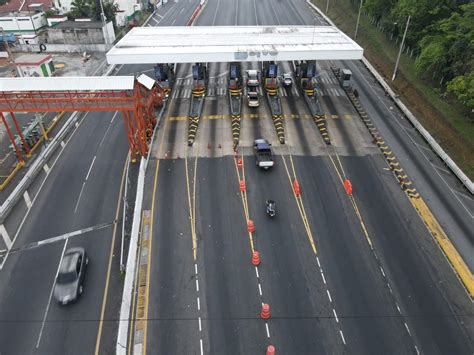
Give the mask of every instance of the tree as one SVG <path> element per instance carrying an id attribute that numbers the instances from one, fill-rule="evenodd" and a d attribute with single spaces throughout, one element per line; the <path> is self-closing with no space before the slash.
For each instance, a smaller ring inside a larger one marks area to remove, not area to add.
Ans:
<path id="1" fill-rule="evenodd" d="M 2 6 L 8 3 L 10 0 L 0 0 L 0 6 Z"/>
<path id="2" fill-rule="evenodd" d="M 96 19 L 97 10 L 96 10 L 98 6 L 95 0 L 74 0 L 71 4 L 71 11 L 67 15 L 73 18 L 82 18 L 80 17 Z M 104 0 L 102 2 L 104 10 L 104 14 L 107 20 L 112 21 L 116 28 L 116 13 L 118 10 L 118 4 L 116 4 L 111 0 Z M 99 7 L 99 14 L 101 10 Z"/>
<path id="3" fill-rule="evenodd" d="M 447 92 L 454 95 L 460 103 L 462 103 L 469 110 L 474 110 L 474 71 L 470 71 L 470 73 L 466 75 L 457 76 L 447 84 Z"/>

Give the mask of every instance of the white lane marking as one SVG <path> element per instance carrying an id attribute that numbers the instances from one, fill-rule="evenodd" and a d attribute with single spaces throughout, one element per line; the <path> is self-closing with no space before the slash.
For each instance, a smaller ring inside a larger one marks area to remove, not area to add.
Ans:
<path id="1" fill-rule="evenodd" d="M 202 329 L 201 317 L 198 318 L 199 324 L 199 330 L 201 333 Z"/>
<path id="2" fill-rule="evenodd" d="M 203 341 L 204 340 L 200 339 L 200 351 L 201 355 L 203 355 L 204 351 L 203 353 Z"/>
<path id="3" fill-rule="evenodd" d="M 408 326 L 406 322 L 404 322 L 405 327 L 410 336 L 411 336 L 411 333 Z"/>
<path id="4" fill-rule="evenodd" d="M 270 337 L 269 327 L 267 322 L 265 322 L 267 337 L 267 338 L 271 338 Z"/>
<path id="5" fill-rule="evenodd" d="M 7 250 L 10 250 L 12 246 L 12 242 L 6 229 L 3 223 L 2 225 L 1 223 L 0 228 L 0 234 L 2 235 L 5 245 L 7 248 Z"/>
<path id="6" fill-rule="evenodd" d="M 31 200 L 27 191 L 26 190 L 23 194 L 23 197 L 27 206 L 28 209 L 30 209 L 32 205 L 32 204 Z"/>
<path id="7" fill-rule="evenodd" d="M 46 164 L 44 164 L 43 168 L 46 174 L 48 174 L 50 170 L 49 166 Z"/>
<path id="8" fill-rule="evenodd" d="M 69 239 L 66 239 L 61 255 L 61 256 L 56 273 L 54 278 L 53 283 L 47 305 L 43 319 L 42 324 L 39 335 L 37 340 L 36 347 L 38 350 L 40 343 L 41 339 L 49 309 L 55 285 L 57 276 L 58 276 L 59 270 L 66 248 Z"/>
<path id="9" fill-rule="evenodd" d="M 392 293 L 392 289 L 389 283 L 387 283 L 387 285 L 389 289 L 390 293 Z"/>
<path id="10" fill-rule="evenodd" d="M 197 278 L 196 281 L 196 291 L 199 292 L 199 282 Z"/>
<path id="11" fill-rule="evenodd" d="M 333 309 L 333 313 L 335 317 L 337 324 L 339 321 L 339 320 L 337 316 L 337 314 L 334 308 Z"/>
<path id="12" fill-rule="evenodd" d="M 95 155 L 90 166 L 85 180 L 87 181 L 93 166 L 96 159 L 96 157 Z"/>
<path id="13" fill-rule="evenodd" d="M 421 354 L 420 353 L 416 345 L 414 345 L 417 355 Z"/>
<path id="14" fill-rule="evenodd" d="M 316 257 L 317 263 L 318 263 L 318 267 L 321 268 L 320 261 L 319 262 L 319 257 Z"/>
<path id="15" fill-rule="evenodd" d="M 382 267 L 380 267 L 380 269 L 382 273 L 382 274 L 385 278 L 386 276 Z"/>
<path id="16" fill-rule="evenodd" d="M 259 278 L 259 276 L 258 267 L 255 267 L 255 270 L 257 278 Z"/>
<path id="17" fill-rule="evenodd" d="M 325 279 L 324 274 L 321 270 L 321 274 L 324 284 L 326 284 L 326 280 Z"/>
<path id="18" fill-rule="evenodd" d="M 345 346 L 346 344 L 346 343 L 342 330 L 338 331 L 340 332 L 340 335 Z"/>
<path id="19" fill-rule="evenodd" d="M 118 113 L 118 111 L 115 111 L 115 112 L 110 122 L 111 124 L 113 122 Z"/>
<path id="20" fill-rule="evenodd" d="M 260 283 L 258 284 L 259 292 L 260 296 L 262 296 L 262 291 Z"/>
<path id="21" fill-rule="evenodd" d="M 396 306 L 399 313 L 401 314 L 401 310 L 397 302 L 396 305 Z"/>
<path id="22" fill-rule="evenodd" d="M 111 126 L 111 124 L 109 124 L 105 133 L 103 136 L 99 145 L 99 147 L 101 147 L 104 141 L 107 136 L 109 130 Z"/>
<path id="23" fill-rule="evenodd" d="M 152 20 L 157 24 L 160 22 L 154 18 L 153 16 L 151 19 Z M 158 16 L 159 16 L 159 15 L 158 14 Z"/>
<path id="24" fill-rule="evenodd" d="M 76 205 L 74 211 L 74 215 L 77 211 L 77 210 L 82 194 L 85 186 L 85 182 L 84 182 L 81 189 Z"/>
<path id="25" fill-rule="evenodd" d="M 184 9 L 183 7 L 179 13 L 180 15 L 184 10 Z"/>
<path id="26" fill-rule="evenodd" d="M 329 290 L 327 290 L 327 294 L 330 301 L 332 304 L 332 300 Z"/>
<path id="27" fill-rule="evenodd" d="M 197 276 L 198 273 L 197 264 L 195 264 L 195 273 Z"/>
<path id="28" fill-rule="evenodd" d="M 200 299 L 201 298 L 197 297 L 197 307 L 199 311 L 200 309 Z"/>
<path id="29" fill-rule="evenodd" d="M 175 25 L 173 24 L 176 22 L 176 18 L 175 20 L 174 19 L 171 25 Z"/>

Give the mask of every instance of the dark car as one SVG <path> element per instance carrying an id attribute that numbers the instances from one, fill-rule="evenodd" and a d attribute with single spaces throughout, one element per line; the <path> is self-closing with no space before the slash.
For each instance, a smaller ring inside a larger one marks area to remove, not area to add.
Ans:
<path id="1" fill-rule="evenodd" d="M 63 305 L 76 301 L 78 297 L 82 294 L 84 286 L 83 286 L 86 267 L 89 261 L 84 248 L 80 247 L 74 247 L 76 248 L 71 248 L 66 251 L 61 262 L 54 289 L 54 297 L 56 301 Z"/>
<path id="2" fill-rule="evenodd" d="M 271 148 L 271 144 L 267 140 L 263 139 L 258 139 L 254 141 L 254 150 L 256 161 L 256 165 L 264 169 L 268 169 L 274 165 L 274 161 Z"/>

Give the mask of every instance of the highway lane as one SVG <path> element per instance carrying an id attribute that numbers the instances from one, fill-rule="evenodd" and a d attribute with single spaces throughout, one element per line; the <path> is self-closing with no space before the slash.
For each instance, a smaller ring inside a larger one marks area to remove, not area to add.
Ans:
<path id="1" fill-rule="evenodd" d="M 32 353 L 61 354 L 66 353 L 93 353 L 95 348 L 112 237 L 112 228 L 78 237 L 68 242 L 69 246 L 84 245 L 89 253 L 91 262 L 86 280 L 84 296 L 76 304 L 63 308 L 49 301 L 55 275 L 62 253 L 64 242 L 10 256 L 0 276 L 1 293 L 0 298 L 0 328 L 0 353 L 5 354 Z M 128 146 L 120 114 L 111 122 L 114 112 L 89 113 L 68 145 L 52 171 L 30 213 L 17 240 L 17 246 L 104 222 L 111 222 L 115 217 L 120 183 Z M 170 4 L 170 8 L 178 8 L 175 16 L 186 16 L 194 11 L 195 3 L 182 3 L 178 5 Z M 122 74 L 148 70 L 149 66 L 122 67 Z M 116 327 L 116 322 L 106 322 L 104 327 Z M 170 24 L 175 20 L 164 17 L 162 22 Z M 84 181 L 89 172 L 88 181 L 84 186 Z M 105 343 L 114 341 L 105 338 Z M 180 17 L 183 23 L 188 19 Z"/>
<path id="2" fill-rule="evenodd" d="M 68 308 L 61 308 L 49 299 L 55 276 L 62 253 L 64 242 L 16 254 L 10 256 L 0 276 L 3 290 L 10 290 L 1 294 L 0 320 L 5 321 L 13 321 L 14 327 L 10 327 L 8 322 L 2 322 L 1 341 L 2 353 L 8 354 L 37 352 L 54 354 L 69 351 L 69 346 L 75 346 L 77 353 L 93 351 L 97 330 L 97 323 L 103 292 L 107 256 L 112 234 L 110 228 L 71 240 L 68 245 L 84 245 L 90 254 L 91 264 L 90 273 L 86 281 L 84 297 L 77 303 Z M 100 140 L 107 130 L 113 113 L 109 113 L 109 119 L 87 116 L 69 143 L 45 184 L 42 192 L 32 209 L 17 241 L 18 245 L 40 240 L 104 222 L 110 222 L 114 219 L 121 174 L 127 149 L 127 144 L 120 124 L 109 131 L 111 142 L 116 142 L 114 146 L 108 143 L 109 149 L 101 151 Z M 94 156 L 98 157 L 90 173 L 88 182 L 81 194 L 81 190 Z M 98 171 L 93 169 L 103 165 L 105 169 Z M 121 155 L 123 159 L 110 159 L 117 155 Z M 77 205 L 80 194 L 83 203 Z M 79 158 L 66 159 L 75 155 Z"/>
<path id="3" fill-rule="evenodd" d="M 427 203 L 470 268 L 474 271 L 474 237 L 472 231 L 474 216 L 474 201 L 468 192 L 464 190 L 460 183 L 451 173 L 447 172 L 443 163 L 430 150 L 427 145 L 416 133 L 394 104 L 384 96 L 383 90 L 377 85 L 373 85 L 371 74 L 366 70 L 362 63 L 341 62 L 342 66 L 347 66 L 355 75 L 353 81 L 360 94 L 360 100 L 389 145 L 396 155 L 400 159 L 405 170 L 414 183 L 418 191 L 424 196 Z"/>

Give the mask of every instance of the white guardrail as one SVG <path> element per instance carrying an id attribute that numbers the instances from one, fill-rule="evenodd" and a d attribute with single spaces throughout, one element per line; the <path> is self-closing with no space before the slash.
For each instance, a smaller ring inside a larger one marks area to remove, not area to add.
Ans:
<path id="1" fill-rule="evenodd" d="M 471 194 L 474 194 L 474 185 L 473 183 L 449 156 L 430 134 L 422 125 L 415 116 L 403 103 L 398 97 L 398 96 L 390 87 L 365 57 L 361 58 L 363 63 L 384 89 L 390 96 L 394 102 L 405 115 L 411 123 L 429 145 L 434 152 L 440 157 L 446 165 L 456 176 Z M 322 11 L 308 0 L 307 3 L 314 9 L 330 24 L 335 27 L 337 27 Z"/>

